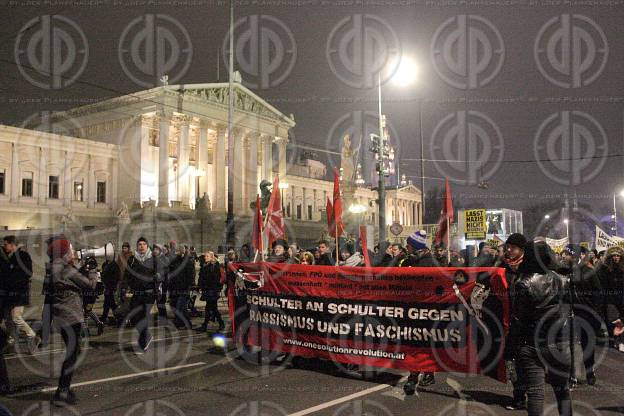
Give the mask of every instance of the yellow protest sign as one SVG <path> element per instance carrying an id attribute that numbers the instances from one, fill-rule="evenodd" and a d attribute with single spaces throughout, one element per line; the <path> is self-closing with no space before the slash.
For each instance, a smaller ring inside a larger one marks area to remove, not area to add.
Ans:
<path id="1" fill-rule="evenodd" d="M 465 238 L 469 240 L 485 240 L 487 231 L 486 214 L 486 209 L 472 209 L 464 211 Z"/>

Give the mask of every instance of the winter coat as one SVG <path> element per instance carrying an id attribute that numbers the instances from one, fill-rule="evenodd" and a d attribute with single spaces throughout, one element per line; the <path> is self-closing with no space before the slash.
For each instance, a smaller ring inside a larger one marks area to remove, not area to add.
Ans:
<path id="1" fill-rule="evenodd" d="M 142 261 L 135 255 L 128 259 L 125 275 L 125 279 L 128 283 L 128 286 L 136 296 L 154 296 L 156 290 L 159 283 L 156 276 L 157 270 L 156 259 L 151 256 Z"/>
<path id="2" fill-rule="evenodd" d="M 46 286 L 51 289 L 51 300 L 53 304 L 53 315 L 55 323 L 59 326 L 63 326 L 72 325 L 84 322 L 83 299 L 83 290 L 94 290 L 97 285 L 97 271 L 93 270 L 88 272 L 87 276 L 81 274 L 77 268 L 72 265 L 65 264 L 62 259 L 57 259 L 50 263 L 46 263 Z"/>
<path id="3" fill-rule="evenodd" d="M 317 265 L 324 266 L 334 266 L 335 262 L 332 257 L 330 253 L 324 253 L 326 254 L 321 254 L 319 258 L 316 262 L 315 264 Z"/>
<path id="4" fill-rule="evenodd" d="M 610 252 L 608 251 L 604 261 L 595 269 L 596 274 L 603 290 L 603 304 L 604 306 L 603 313 L 606 317 L 606 305 L 609 304 L 613 305 L 617 311 L 618 316 L 608 317 L 609 320 L 620 319 L 624 319 L 624 259 L 621 260 L 619 264 L 614 263 Z"/>
<path id="5" fill-rule="evenodd" d="M 212 263 L 204 263 L 200 269 L 199 274 L 198 285 L 200 289 L 205 297 L 218 298 L 222 288 L 221 277 L 221 265 L 217 262 Z"/>
<path id="6" fill-rule="evenodd" d="M 19 248 L 16 252 L 9 256 L 0 248 L 0 296 L 5 307 L 24 306 L 29 305 L 30 297 L 30 285 L 32 273 L 32 261 L 30 255 L 25 251 Z"/>
<path id="7" fill-rule="evenodd" d="M 169 266 L 169 281 L 168 285 L 169 291 L 172 296 L 176 296 L 188 294 L 193 286 L 195 285 L 195 266 L 194 262 L 190 256 L 176 256 Z"/>
<path id="8" fill-rule="evenodd" d="M 538 347 L 569 340 L 567 333 L 567 316 L 562 306 L 566 291 L 564 277 L 552 271 L 544 273 L 528 273 L 520 275 L 514 284 L 514 294 L 510 338 L 507 343 L 520 344 L 528 344 Z"/>
<path id="9" fill-rule="evenodd" d="M 106 261 L 102 266 L 101 279 L 104 286 L 105 294 L 110 295 L 114 294 L 118 287 L 120 283 L 121 279 L 121 271 L 117 262 L 111 261 Z"/>

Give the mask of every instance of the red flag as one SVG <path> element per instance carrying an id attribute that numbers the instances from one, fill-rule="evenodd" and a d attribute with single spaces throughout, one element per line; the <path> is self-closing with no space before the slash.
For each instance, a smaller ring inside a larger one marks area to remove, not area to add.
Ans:
<path id="1" fill-rule="evenodd" d="M 339 175 L 337 170 L 334 168 L 334 178 L 333 201 L 333 218 L 335 223 L 334 226 L 334 230 L 332 237 L 336 238 L 344 234 L 344 225 L 342 221 L 342 201 L 340 193 Z"/>
<path id="2" fill-rule="evenodd" d="M 333 205 L 331 201 L 328 196 L 326 206 L 327 223 L 328 227 L 329 235 L 333 236 L 335 233 L 334 215 L 333 209 Z"/>
<path id="3" fill-rule="evenodd" d="M 282 208 L 281 196 L 279 186 L 279 178 L 277 175 L 274 180 L 273 187 L 267 211 L 267 221 L 265 231 L 267 234 L 268 246 L 271 247 L 273 242 L 278 239 L 284 239 L 285 235 L 284 228 L 284 218 Z"/>
<path id="4" fill-rule="evenodd" d="M 452 200 L 449 182 L 447 178 L 445 181 L 445 192 L 443 201 L 443 205 L 438 223 L 438 230 L 435 237 L 434 242 L 436 244 L 447 242 L 449 232 L 448 228 L 454 219 L 454 214 L 452 204 Z"/>
<path id="5" fill-rule="evenodd" d="M 360 225 L 359 230 L 360 244 L 364 258 L 365 263 L 365 267 L 371 267 L 371 265 L 367 244 L 367 227 L 364 225 Z"/>
<path id="6" fill-rule="evenodd" d="M 260 207 L 260 198 L 257 194 L 256 202 L 254 219 L 253 226 L 251 243 L 253 248 L 260 252 L 264 251 L 263 250 L 263 240 L 262 236 L 263 226 L 263 220 L 262 213 Z"/>

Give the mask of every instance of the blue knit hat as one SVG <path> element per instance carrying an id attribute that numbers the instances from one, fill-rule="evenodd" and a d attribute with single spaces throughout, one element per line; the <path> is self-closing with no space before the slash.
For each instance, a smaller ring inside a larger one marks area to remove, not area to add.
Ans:
<path id="1" fill-rule="evenodd" d="M 407 244 L 416 250 L 422 250 L 427 248 L 427 234 L 425 230 L 420 230 L 410 235 L 407 239 Z"/>

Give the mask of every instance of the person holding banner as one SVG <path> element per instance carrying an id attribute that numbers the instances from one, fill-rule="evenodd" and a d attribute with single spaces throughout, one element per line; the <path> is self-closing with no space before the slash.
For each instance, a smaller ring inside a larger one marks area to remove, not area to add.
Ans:
<path id="1" fill-rule="evenodd" d="M 340 247 L 342 261 L 340 261 L 339 266 L 355 267 L 364 266 L 364 260 L 362 256 L 359 252 L 355 252 L 353 246 L 350 244 L 345 244 Z"/>
<path id="2" fill-rule="evenodd" d="M 286 252 L 288 248 L 288 244 L 283 239 L 278 239 L 273 242 L 272 247 L 272 254 L 268 257 L 267 262 L 272 263 L 286 263 L 288 259 Z"/>
<path id="3" fill-rule="evenodd" d="M 331 250 L 327 241 L 320 241 L 318 246 L 319 252 L 319 258 L 316 263 L 318 265 L 333 266 L 336 264 L 331 254 Z"/>

